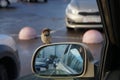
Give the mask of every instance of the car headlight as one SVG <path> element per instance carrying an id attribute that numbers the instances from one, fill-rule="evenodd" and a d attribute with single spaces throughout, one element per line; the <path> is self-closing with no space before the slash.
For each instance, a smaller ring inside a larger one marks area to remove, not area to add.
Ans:
<path id="1" fill-rule="evenodd" d="M 70 5 L 69 4 L 66 10 L 66 13 L 74 14 L 78 14 L 78 10 Z"/>

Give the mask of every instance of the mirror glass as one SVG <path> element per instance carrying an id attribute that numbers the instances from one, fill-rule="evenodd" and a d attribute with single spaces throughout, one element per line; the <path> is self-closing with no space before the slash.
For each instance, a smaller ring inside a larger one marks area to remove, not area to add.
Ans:
<path id="1" fill-rule="evenodd" d="M 84 49 L 82 48 L 83 47 L 77 44 L 54 44 L 56 45 L 51 45 L 43 47 L 37 50 L 36 53 L 34 60 L 34 68 L 35 72 L 39 74 L 39 75 L 46 76 L 54 76 L 59 75 L 59 76 L 63 75 L 61 76 L 66 75 L 64 76 L 69 75 L 79 75 L 83 72 L 84 64 Z"/>

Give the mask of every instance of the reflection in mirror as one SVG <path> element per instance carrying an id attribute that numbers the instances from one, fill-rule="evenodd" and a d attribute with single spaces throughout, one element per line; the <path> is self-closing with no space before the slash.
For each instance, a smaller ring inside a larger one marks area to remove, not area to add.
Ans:
<path id="1" fill-rule="evenodd" d="M 66 75 L 74 75 L 81 74 L 83 70 L 84 65 L 83 61 L 84 63 L 84 56 L 83 52 L 84 52 L 82 47 L 80 45 L 74 44 L 58 44 L 56 45 L 51 45 L 44 47 L 43 48 L 38 50 L 37 53 L 36 58 L 35 56 L 35 61 L 34 65 L 35 71 L 41 75 L 47 76 L 50 75 L 63 75 L 61 76 Z"/>

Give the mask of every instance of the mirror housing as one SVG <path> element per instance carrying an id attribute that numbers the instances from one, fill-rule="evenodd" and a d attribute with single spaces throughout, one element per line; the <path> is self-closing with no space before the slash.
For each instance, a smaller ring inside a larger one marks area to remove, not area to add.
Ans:
<path id="1" fill-rule="evenodd" d="M 46 78 L 77 78 L 79 77 L 84 78 L 88 77 L 93 78 L 94 76 L 94 66 L 92 54 L 91 55 L 90 51 L 86 45 L 82 43 L 72 42 L 63 42 L 59 43 L 55 43 L 43 45 L 37 48 L 34 53 L 32 57 L 31 65 L 33 73 L 34 73 L 38 76 Z"/>

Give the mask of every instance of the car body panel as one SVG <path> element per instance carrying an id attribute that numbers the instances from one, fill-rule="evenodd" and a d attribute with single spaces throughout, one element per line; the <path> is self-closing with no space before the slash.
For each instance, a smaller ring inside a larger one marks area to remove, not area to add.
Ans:
<path id="1" fill-rule="evenodd" d="M 87 12 L 85 11 L 90 12 L 97 12 L 98 10 L 97 4 L 95 0 L 87 1 L 89 0 L 72 0 L 71 2 L 71 6 L 72 4 L 75 8 L 75 5 L 79 11 L 82 12 Z M 86 4 L 88 5 L 85 5 Z"/>
<path id="2" fill-rule="evenodd" d="M 18 50 L 16 48 L 16 44 L 13 38 L 7 35 L 1 34 L 0 35 L 0 45 L 5 45 L 11 47 L 14 51 Z"/>
<path id="3" fill-rule="evenodd" d="M 2 34 L 0 34 L 0 65 L 1 65 L 5 66 L 5 70 L 6 68 L 8 72 L 7 72 L 9 76 L 10 79 L 14 79 L 18 78 L 18 77 L 20 73 L 20 62 L 18 52 L 16 48 L 16 44 L 13 38 L 10 36 Z"/>

